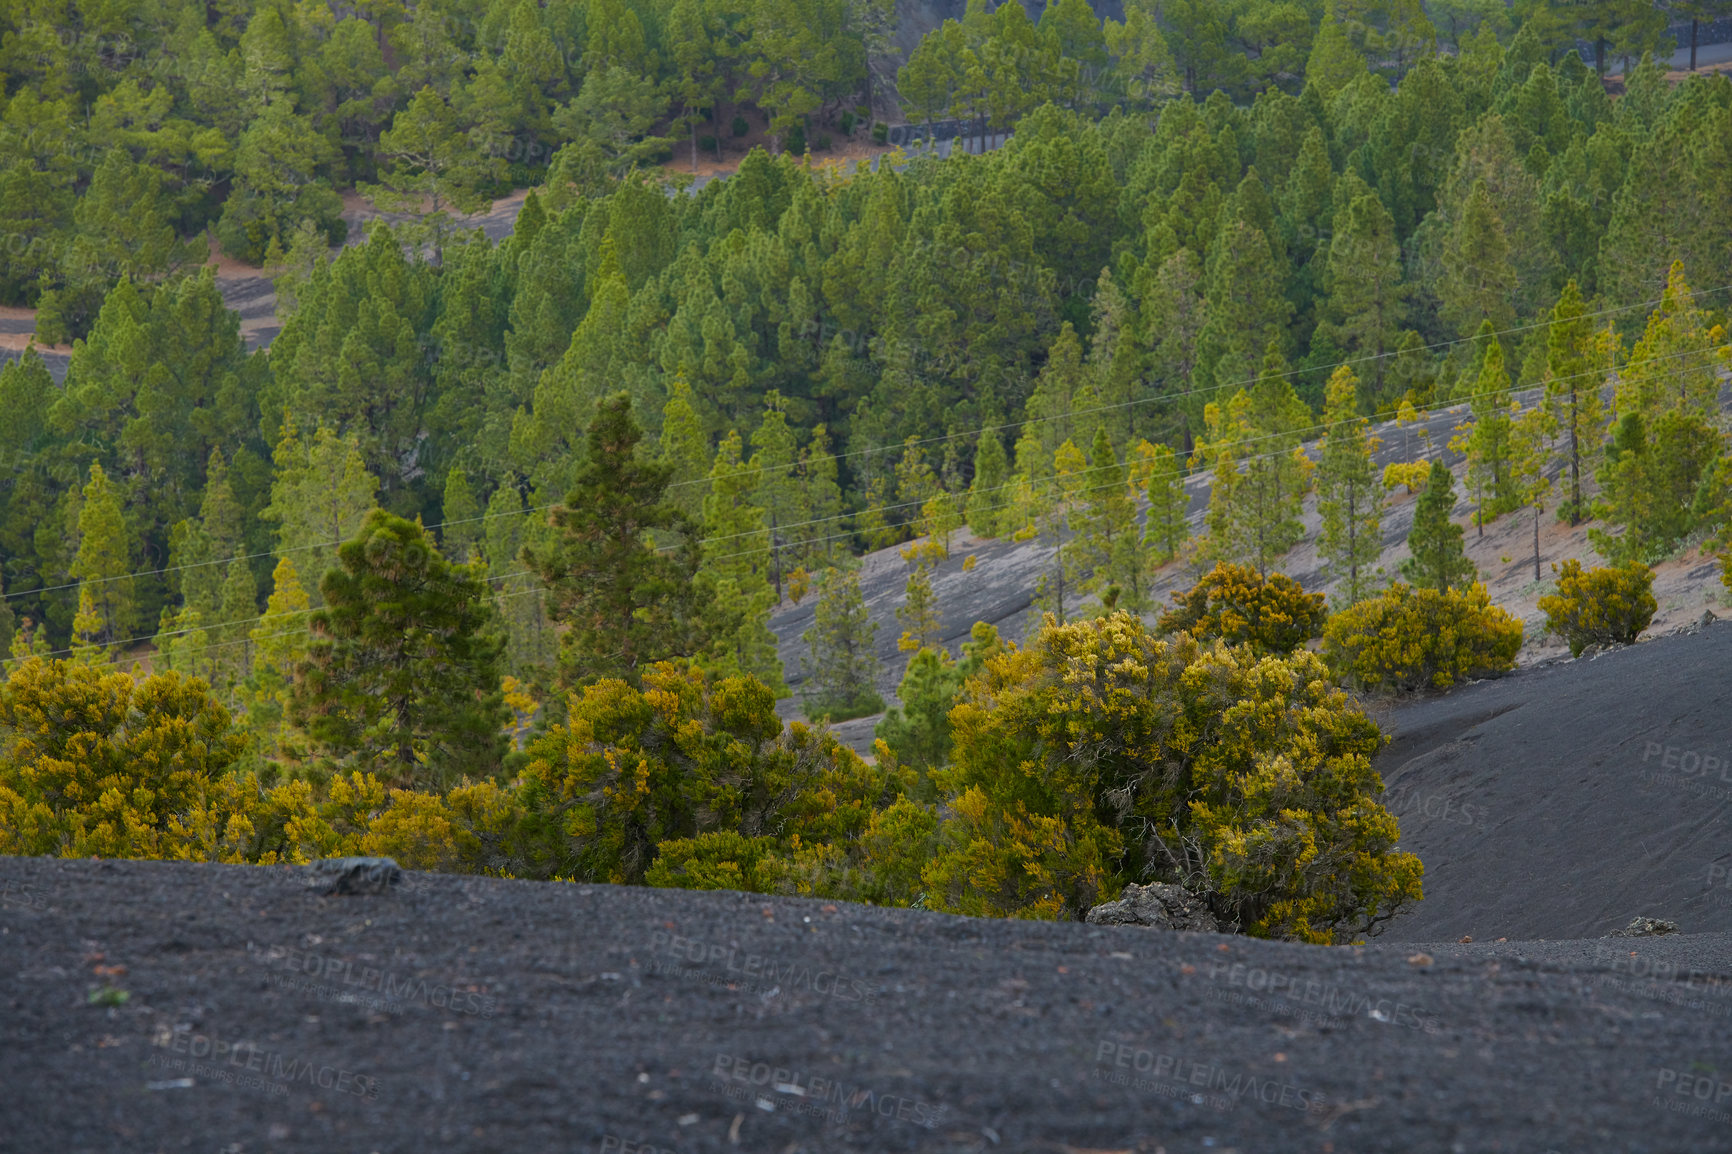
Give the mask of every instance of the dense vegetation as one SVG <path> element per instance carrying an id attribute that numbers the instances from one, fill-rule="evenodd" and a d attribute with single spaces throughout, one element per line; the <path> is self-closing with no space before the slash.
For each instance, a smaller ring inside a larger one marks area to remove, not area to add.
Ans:
<path id="1" fill-rule="evenodd" d="M 1732 479 L 1719 400 L 1732 221 L 1732 81 L 1697 77 L 1673 89 L 1645 56 L 1615 99 L 1572 48 L 1577 36 L 1638 56 L 1660 34 L 1643 6 L 1480 7 L 1128 4 L 1122 24 L 1064 0 L 1034 22 L 1012 3 L 934 29 L 898 73 L 909 120 L 958 117 L 1015 134 L 994 153 L 863 166 L 813 164 L 825 131 L 859 132 L 887 57 L 888 12 L 868 3 L 487 4 L 74 6 L 45 2 L 1 19 L 0 293 L 38 308 L 39 339 L 76 339 L 63 385 L 33 352 L 0 370 L 0 644 L 9 640 L 0 834 L 28 852 L 136 851 L 259 860 L 382 846 L 422 864 L 670 884 L 784 886 L 979 913 L 1068 914 L 1127 880 L 1156 875 L 1207 887 L 1223 915 L 1259 931 L 1322 939 L 1366 929 L 1418 889 L 1375 805 L 1374 736 L 1299 646 L 1320 633 L 1340 680 L 1413 689 L 1509 666 L 1521 637 L 1474 586 L 1447 468 L 1390 474 L 1420 495 L 1405 580 L 1386 591 L 1368 418 L 1471 402 L 1459 442 L 1478 523 L 1522 509 L 1592 522 L 1596 549 L 1632 572 L 1690 546 L 1732 550 Z M 880 709 L 870 623 L 850 561 L 859 548 L 907 544 L 903 689 L 876 766 L 773 715 L 786 678 L 766 621 L 774 605 L 814 595 L 808 716 L 857 717 Z M 1037 594 L 1052 623 L 1017 650 L 980 631 L 961 658 L 938 649 L 932 572 L 964 525 L 980 536 L 1039 538 L 1055 547 Z M 1070 700 L 1058 667 L 1095 651 L 1149 667 L 1148 702 L 1227 726 L 1239 700 L 1314 718 L 1302 733 L 1248 719 L 1240 747 L 1160 751 L 1184 783 L 1142 781 L 1123 701 Z M 272 266 L 284 327 L 268 352 L 249 353 L 203 259 L 207 228 L 230 255 Z M 201 793 L 176 777 L 138 814 L 121 786 L 151 769 L 79 762 L 67 749 L 173 747 L 200 726 Z M 682 193 L 649 166 L 677 136 L 697 152 L 756 130 L 766 134 L 728 179 Z M 1337 616 L 1279 574 L 1315 492 Z M 339 251 L 341 194 L 355 187 L 411 217 Z M 1175 560 L 1215 573 L 1149 633 L 1154 572 Z M 507 241 L 460 229 L 455 215 L 533 182 Z M 1333 874 L 1300 871 L 1272 805 L 1302 813 Z M 1213 470 L 1205 533 L 1186 526 L 1184 474 Z M 1200 702 L 1174 662 L 1243 692 Z M 1055 777 L 1065 741 L 1092 750 L 1087 775 Z M 1077 735 L 1040 731 L 1042 710 L 1080 711 Z M 135 682 L 105 666 L 147 652 L 158 675 Z M 102 820 L 67 800 L 115 794 Z M 1302 751 L 1322 761 L 1256 784 Z"/>

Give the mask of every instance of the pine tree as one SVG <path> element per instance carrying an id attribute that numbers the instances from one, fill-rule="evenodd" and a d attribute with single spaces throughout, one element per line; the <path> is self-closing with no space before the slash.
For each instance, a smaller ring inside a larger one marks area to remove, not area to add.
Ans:
<path id="1" fill-rule="evenodd" d="M 1207 319 L 1199 338 L 1198 361 L 1206 384 L 1220 390 L 1249 387 L 1258 376 L 1260 361 L 1272 343 L 1277 349 L 1292 309 L 1277 278 L 1270 274 L 1275 261 L 1269 240 L 1260 228 L 1239 216 L 1227 222 L 1209 253 L 1206 285 Z"/>
<path id="2" fill-rule="evenodd" d="M 542 576 L 553 621 L 565 626 L 559 657 L 560 681 L 574 687 L 612 676 L 636 683 L 653 662 L 701 653 L 718 632 L 707 581 L 699 581 L 700 548 L 691 524 L 665 497 L 670 468 L 647 460 L 637 449 L 643 435 L 632 415 L 630 394 L 618 393 L 603 400 L 587 433 L 588 451 L 565 502 L 550 513 L 556 536 L 545 545 L 525 544 L 523 561 Z M 652 533 L 671 543 L 662 551 L 649 539 Z"/>
<path id="3" fill-rule="evenodd" d="M 1173 559 L 1189 536 L 1189 496 L 1184 483 L 1184 466 L 1179 456 L 1170 446 L 1142 441 L 1136 446 L 1136 458 L 1133 467 L 1133 480 L 1148 503 L 1143 545 L 1150 570 L 1159 568 Z"/>
<path id="4" fill-rule="evenodd" d="M 1483 536 L 1485 520 L 1511 510 L 1519 505 L 1512 465 L 1513 400 L 1501 344 L 1492 332 L 1489 321 L 1483 321 L 1478 337 L 1485 343 L 1485 352 L 1472 397 L 1473 423 L 1466 436 L 1453 442 L 1451 446 L 1465 452 L 1468 459 L 1468 483 L 1477 504 L 1476 518 L 1479 534 Z"/>
<path id="5" fill-rule="evenodd" d="M 772 547 L 764 510 L 753 502 L 754 495 L 763 491 L 761 468 L 741 461 L 742 443 L 737 431 L 731 431 L 719 445 L 710 474 L 705 506 L 705 544 L 703 570 L 713 578 L 715 602 L 738 624 L 731 634 L 718 638 L 713 665 L 721 675 L 751 674 L 782 696 L 786 693 L 775 637 L 768 629 L 768 619 L 779 598 L 769 579 L 773 570 Z"/>
<path id="6" fill-rule="evenodd" d="M 1582 473 L 1592 473 L 1603 442 L 1604 410 L 1601 398 L 1603 368 L 1599 354 L 1600 345 L 1589 323 L 1585 304 L 1573 279 L 1567 283 L 1550 317 L 1548 355 L 1544 408 L 1562 436 L 1569 494 L 1564 514 L 1574 527 L 1587 512 L 1581 487 Z"/>
<path id="7" fill-rule="evenodd" d="M 787 422 L 784 403 L 779 392 L 772 390 L 766 394 L 764 418 L 750 439 L 754 451 L 750 463 L 755 477 L 753 500 L 762 510 L 769 533 L 770 553 L 769 577 L 778 601 L 782 596 L 783 574 L 793 566 L 788 559 L 794 551 L 794 540 L 801 532 L 807 519 L 800 485 L 795 474 L 796 454 L 795 437 Z"/>
<path id="8" fill-rule="evenodd" d="M 417 524 L 374 509 L 357 535 L 339 549 L 340 568 L 328 571 L 320 586 L 325 607 L 311 615 L 312 643 L 298 668 L 291 700 L 294 717 L 340 766 L 375 773 L 394 788 L 447 787 L 464 777 L 488 777 L 497 771 L 505 754 L 504 726 L 509 718 L 501 697 L 499 661 L 505 642 L 495 633 L 484 582 L 467 566 L 453 566 L 439 554 L 429 534 Z"/>
<path id="9" fill-rule="evenodd" d="M 937 551 L 929 545 L 913 545 L 901 551 L 904 558 L 912 567 L 905 586 L 904 604 L 897 609 L 897 616 L 905 628 L 898 642 L 898 649 L 905 652 L 937 647 L 942 643 L 941 620 L 931 578 Z"/>
<path id="10" fill-rule="evenodd" d="M 1009 468 L 1003 445 L 996 429 L 988 427 L 982 430 L 976 449 L 973 475 L 966 507 L 967 525 L 975 536 L 989 538 L 1000 536 L 1005 523 L 1004 506 L 1010 501 Z"/>
<path id="11" fill-rule="evenodd" d="M 658 445 L 658 460 L 671 469 L 667 498 L 690 518 L 701 519 L 711 464 L 707 437 L 697 413 L 692 390 L 683 377 L 675 377 L 664 406 Z"/>
<path id="12" fill-rule="evenodd" d="M 845 720 L 882 711 L 884 704 L 874 685 L 880 667 L 873 642 L 879 625 L 872 620 L 863 597 L 857 572 L 831 568 L 821 578 L 813 626 L 802 635 L 810 649 L 810 661 L 806 668 L 805 713 L 813 719 Z"/>
<path id="13" fill-rule="evenodd" d="M 1224 410 L 1209 405 L 1209 440 L 1199 451 L 1214 461 L 1215 471 L 1208 516 L 1210 556 L 1217 561 L 1243 561 L 1255 565 L 1262 577 L 1303 537 L 1302 503 L 1313 465 L 1300 446 L 1301 435 L 1310 427 L 1310 412 L 1294 391 L 1277 345 L 1269 344 L 1262 373 L 1253 387 L 1237 391 Z"/>
<path id="14" fill-rule="evenodd" d="M 799 542 L 798 553 L 801 567 L 809 571 L 828 564 L 844 546 L 842 540 L 848 530 L 843 512 L 843 498 L 838 479 L 837 459 L 832 449 L 827 426 L 820 424 L 813 428 L 809 442 L 801 454 L 799 477 L 807 524 L 802 526 L 796 538 Z"/>
<path id="15" fill-rule="evenodd" d="M 1380 442 L 1366 433 L 1367 420 L 1358 415 L 1358 382 L 1350 368 L 1340 366 L 1326 387 L 1325 439 L 1317 475 L 1318 508 L 1323 520 L 1317 549 L 1334 578 L 1346 581 L 1339 599 L 1344 606 L 1354 604 L 1370 594 L 1371 576 L 1367 571 L 1381 554 L 1381 497 L 1371 455 Z"/>
<path id="16" fill-rule="evenodd" d="M 482 511 L 469 484 L 465 471 L 459 466 L 453 466 L 447 474 L 442 503 L 441 545 L 443 551 L 457 564 L 471 564 L 479 557 L 479 543 L 483 533 Z"/>
<path id="17" fill-rule="evenodd" d="M 261 739 L 265 756 L 273 756 L 282 748 L 295 671 L 307 655 L 310 636 L 310 601 L 291 559 L 285 556 L 278 561 L 273 576 L 273 590 L 250 634 L 253 650 L 253 683 L 247 709 L 250 727 Z"/>
<path id="18" fill-rule="evenodd" d="M 129 535 L 118 492 L 98 463 L 92 461 L 83 494 L 83 505 L 78 518 L 79 543 L 70 574 L 80 581 L 80 618 L 86 618 L 84 632 L 88 640 L 108 647 L 130 637 L 138 622 L 134 580 L 131 574 Z"/>
<path id="19" fill-rule="evenodd" d="M 1518 281 L 1510 260 L 1510 246 L 1495 205 L 1483 180 L 1475 183 L 1467 199 L 1460 219 L 1447 237 L 1442 256 L 1444 275 L 1438 287 L 1443 318 L 1465 337 L 1479 329 L 1482 323 L 1489 320 L 1496 329 L 1503 330 L 1513 326 L 1515 314 L 1510 303 Z"/>
<path id="20" fill-rule="evenodd" d="M 1339 214 L 1329 252 L 1325 282 L 1328 293 L 1325 330 L 1354 360 L 1366 364 L 1365 396 L 1361 398 L 1362 411 L 1374 411 L 1386 398 L 1387 357 L 1400 339 L 1407 288 L 1402 282 L 1400 256 L 1394 222 L 1378 197 L 1371 194 L 1355 197 L 1344 214 Z"/>
<path id="21" fill-rule="evenodd" d="M 1097 593 L 1107 609 L 1117 608 L 1140 614 L 1149 607 L 1147 569 L 1128 472 L 1115 452 L 1105 425 L 1097 427 L 1090 457 L 1082 507 L 1076 521 L 1079 561 L 1089 571 L 1080 591 Z"/>
<path id="22" fill-rule="evenodd" d="M 1094 393 L 1102 407 L 1101 420 L 1111 432 L 1115 448 L 1128 449 L 1137 437 L 1139 423 L 1146 427 L 1151 424 L 1140 403 L 1144 362 L 1144 355 L 1137 330 L 1135 309 L 1119 286 L 1108 267 L 1101 272 L 1091 306 L 1091 336 L 1088 362 Z"/>
<path id="23" fill-rule="evenodd" d="M 1079 593 L 1079 586 L 1088 571 L 1083 548 L 1075 533 L 1075 521 L 1088 479 L 1088 461 L 1079 448 L 1067 438 L 1054 453 L 1052 472 L 1035 491 L 1030 524 L 1041 542 L 1051 548 L 1051 561 L 1037 582 L 1033 603 L 1043 612 L 1052 614 L 1061 625 L 1066 621 L 1066 601 Z"/>
<path id="24" fill-rule="evenodd" d="M 1551 406 L 1542 402 L 1523 413 L 1514 421 L 1511 437 L 1511 468 L 1518 500 L 1532 511 L 1534 578 L 1536 582 L 1541 580 L 1540 559 L 1540 519 L 1550 500 L 1553 484 L 1547 468 L 1558 450 L 1560 426 Z"/>
<path id="25" fill-rule="evenodd" d="M 1027 404 L 1027 428 L 1033 431 L 1042 447 L 1044 457 L 1049 460 L 1062 443 L 1076 439 L 1078 432 L 1076 410 L 1082 397 L 1080 408 L 1092 408 L 1093 391 L 1083 364 L 1082 343 L 1071 323 L 1065 322 L 1051 346 L 1046 363 L 1036 380 L 1034 390 Z M 1090 412 L 1082 418 L 1091 425 L 1099 416 Z"/>
<path id="26" fill-rule="evenodd" d="M 1455 503 L 1454 476 L 1440 459 L 1434 459 L 1425 490 L 1417 503 L 1408 542 L 1411 555 L 1401 566 L 1402 575 L 1414 586 L 1444 591 L 1453 588 L 1462 589 L 1477 579 L 1477 569 L 1465 554 L 1462 528 L 1450 519 Z"/>
<path id="27" fill-rule="evenodd" d="M 251 568 L 245 557 L 237 556 L 229 562 L 221 593 L 218 621 L 212 641 L 221 647 L 215 651 L 215 668 L 218 674 L 208 682 L 214 688 L 221 688 L 225 698 L 232 699 L 233 690 L 251 674 L 252 652 L 250 634 L 258 615 L 257 588 Z"/>
<path id="28" fill-rule="evenodd" d="M 531 518 L 525 507 L 517 476 L 508 474 L 490 497 L 485 524 L 486 532 L 483 547 L 497 612 L 507 631 L 506 665 L 513 675 L 528 682 L 544 684 L 557 656 L 555 629 L 547 615 L 545 591 L 537 574 L 527 569 L 519 554 L 534 530 L 537 536 L 552 536 L 544 521 Z"/>
<path id="29" fill-rule="evenodd" d="M 277 555 L 296 557 L 299 572 L 320 577 L 335 565 L 338 547 L 356 533 L 374 503 L 378 482 L 367 470 L 355 438 L 344 440 L 321 424 L 310 444 L 303 445 L 287 421 L 274 455 L 275 469 L 270 501 L 260 516 L 276 523 Z M 317 594 L 312 594 L 315 607 L 320 603 Z"/>

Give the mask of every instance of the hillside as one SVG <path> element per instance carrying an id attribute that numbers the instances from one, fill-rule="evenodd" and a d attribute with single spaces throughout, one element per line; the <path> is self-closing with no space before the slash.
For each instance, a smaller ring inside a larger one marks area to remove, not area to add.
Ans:
<path id="1" fill-rule="evenodd" d="M 628 1151 L 1237 1151 L 1278 1152 L 1629 1151 L 1676 1154 L 1725 1150 L 1727 1085 L 1732 935 L 1710 934 L 1645 941 L 1318 948 L 1111 927 L 969 919 L 801 900 L 416 874 L 397 892 L 371 897 L 316 897 L 300 869 L 0 858 L 0 984 L 7 1006 L 0 1070 L 11 1088 L 0 1144 L 7 1151 Z"/>

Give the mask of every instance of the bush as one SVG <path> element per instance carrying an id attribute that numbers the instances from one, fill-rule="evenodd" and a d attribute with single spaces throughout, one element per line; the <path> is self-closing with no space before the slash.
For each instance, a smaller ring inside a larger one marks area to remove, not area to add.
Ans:
<path id="1" fill-rule="evenodd" d="M 746 136 L 749 131 L 749 124 L 743 116 L 736 115 L 731 122 L 730 128 L 733 136 L 737 138 Z"/>
<path id="2" fill-rule="evenodd" d="M 1372 722 L 1329 682 L 1316 655 L 1260 656 L 1247 647 L 1204 646 L 1191 637 L 1157 638 L 1134 615 L 1122 613 L 1063 626 L 1049 622 L 1024 648 L 995 653 L 966 685 L 951 715 L 954 766 L 934 776 L 950 799 L 934 841 L 913 840 L 903 870 L 919 875 L 930 908 L 977 915 L 1075 918 L 1131 881 L 1175 881 L 1205 892 L 1216 915 L 1257 935 L 1328 943 L 1369 931 L 1420 895 L 1421 863 L 1395 848 L 1399 826 L 1377 800 L 1382 785 L 1369 760 L 1385 740 Z M 892 877 L 894 862 L 878 860 L 879 876 Z"/>
<path id="3" fill-rule="evenodd" d="M 700 150 L 707 152 L 715 152 L 719 147 L 719 142 L 716 136 L 708 134 L 704 134 L 699 136 L 697 144 Z"/>
<path id="4" fill-rule="evenodd" d="M 803 126 L 796 124 L 787 132 L 784 143 L 785 151 L 794 156 L 804 155 L 808 150 L 807 136 Z"/>
<path id="5" fill-rule="evenodd" d="M 851 135 L 858 118 L 850 111 L 844 111 L 841 115 L 839 123 L 840 130 L 845 137 Z"/>
<path id="6" fill-rule="evenodd" d="M 817 151 L 828 151 L 832 149 L 833 143 L 831 136 L 826 133 L 818 136 L 814 146 Z"/>
<path id="7" fill-rule="evenodd" d="M 1326 614 L 1324 594 L 1306 594 L 1297 582 L 1279 572 L 1265 578 L 1248 566 L 1221 563 L 1189 591 L 1172 595 L 1176 607 L 1162 614 L 1158 626 L 1168 632 L 1186 631 L 1199 640 L 1219 639 L 1231 644 L 1248 644 L 1263 652 L 1285 653 L 1293 651 L 1321 634 Z"/>
<path id="8" fill-rule="evenodd" d="M 1558 574 L 1557 593 L 1539 598 L 1538 607 L 1547 614 L 1547 631 L 1566 640 L 1574 658 L 1590 644 L 1632 644 L 1650 622 L 1658 606 L 1652 593 L 1653 571 L 1638 561 L 1624 566 L 1600 568 L 1584 572 L 1578 560 L 1570 560 L 1551 568 Z"/>
<path id="9" fill-rule="evenodd" d="M 872 132 L 872 138 L 874 142 L 879 145 L 883 145 L 887 144 L 889 127 L 887 123 L 879 121 L 874 124 Z"/>
<path id="10" fill-rule="evenodd" d="M 1379 597 L 1368 599 L 1336 614 L 1324 629 L 1324 655 L 1338 679 L 1362 688 L 1410 691 L 1427 687 L 1445 689 L 1459 680 L 1502 673 L 1512 668 L 1522 642 L 1522 623 L 1491 603 L 1483 585 L 1475 582 L 1467 591 L 1452 589 L 1442 592 L 1395 583 Z"/>
<path id="11" fill-rule="evenodd" d="M 885 789 L 883 776 L 827 733 L 798 724 L 783 729 L 772 691 L 750 676 L 709 680 L 698 669 L 667 661 L 646 671 L 642 691 L 612 678 L 590 686 L 571 701 L 568 724 L 556 725 L 531 745 L 521 791 L 528 831 L 512 871 L 520 876 L 554 876 L 630 884 L 645 882 L 663 843 L 693 842 L 656 876 L 677 885 L 680 877 L 715 878 L 724 860 L 736 860 L 739 877 L 755 874 L 762 846 L 752 840 L 773 835 L 779 846 L 822 843 L 863 831 Z M 696 842 L 707 834 L 734 834 L 739 838 Z M 747 851 L 750 863 L 728 856 Z"/>

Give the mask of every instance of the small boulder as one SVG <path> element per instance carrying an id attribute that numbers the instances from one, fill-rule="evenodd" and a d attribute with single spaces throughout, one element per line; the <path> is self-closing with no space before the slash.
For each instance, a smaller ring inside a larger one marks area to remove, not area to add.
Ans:
<path id="1" fill-rule="evenodd" d="M 1175 931 L 1218 933 L 1223 931 L 1204 899 L 1177 885 L 1161 883 L 1142 885 L 1132 883 L 1125 887 L 1119 900 L 1094 906 L 1086 916 L 1086 923 L 1098 925 L 1133 925 Z"/>
<path id="2" fill-rule="evenodd" d="M 1677 922 L 1645 917 L 1636 917 L 1625 928 L 1611 932 L 1607 937 L 1620 938 L 1658 936 L 1677 933 L 1679 929 Z"/>
<path id="3" fill-rule="evenodd" d="M 326 895 L 355 895 L 384 893 L 403 882 L 403 872 L 395 861 L 387 857 L 345 857 L 320 860 L 312 865 L 313 877 L 311 887 Z"/>

